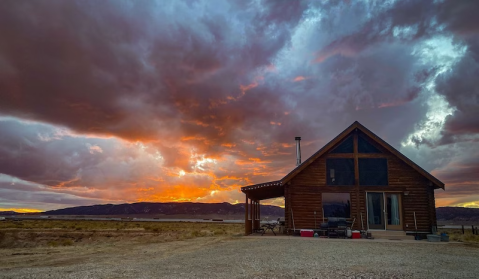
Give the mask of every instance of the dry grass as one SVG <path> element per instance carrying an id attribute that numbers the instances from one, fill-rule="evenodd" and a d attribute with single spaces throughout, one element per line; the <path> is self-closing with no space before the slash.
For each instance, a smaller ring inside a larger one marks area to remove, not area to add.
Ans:
<path id="1" fill-rule="evenodd" d="M 469 230 L 465 229 L 465 233 L 463 234 L 461 229 L 439 229 L 438 232 L 441 233 L 446 233 L 449 235 L 449 239 L 450 241 L 454 241 L 470 243 L 479 243 L 479 235 L 474 235 L 472 234 L 472 230 L 470 228 Z"/>
<path id="2" fill-rule="evenodd" d="M 8 221 L 0 222 L 0 248 L 28 247 L 47 246 L 55 247 L 60 246 L 83 245 L 91 243 L 106 242 L 113 242 L 127 240 L 131 240 L 139 242 L 163 242 L 183 240 L 199 237 L 224 236 L 227 237 L 236 236 L 240 236 L 244 230 L 244 224 L 204 223 L 170 222 L 143 222 L 121 221 L 49 220 L 24 220 L 22 221 Z"/>

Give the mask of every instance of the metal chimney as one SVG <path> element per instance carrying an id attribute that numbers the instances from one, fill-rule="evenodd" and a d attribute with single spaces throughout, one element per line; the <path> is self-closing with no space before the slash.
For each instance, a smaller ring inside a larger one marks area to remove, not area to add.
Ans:
<path id="1" fill-rule="evenodd" d="M 295 137 L 296 145 L 296 149 L 297 161 L 296 166 L 299 166 L 301 163 L 301 152 L 300 145 L 301 137 Z"/>

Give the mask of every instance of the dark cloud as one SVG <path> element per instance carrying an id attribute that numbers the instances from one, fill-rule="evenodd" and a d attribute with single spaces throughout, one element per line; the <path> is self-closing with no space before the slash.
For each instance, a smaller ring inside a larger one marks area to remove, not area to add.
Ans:
<path id="1" fill-rule="evenodd" d="M 479 132 L 478 128 L 479 94 L 476 78 L 478 74 L 479 49 L 478 42 L 479 21 L 474 12 L 479 9 L 479 1 L 459 1 L 447 0 L 445 1 L 397 1 L 394 6 L 381 12 L 376 16 L 367 21 L 357 32 L 338 38 L 320 50 L 316 57 L 316 62 L 322 62 L 335 55 L 359 57 L 368 52 L 374 52 L 378 47 L 382 50 L 392 49 L 384 44 L 391 44 L 391 40 L 397 40 L 405 42 L 412 46 L 411 42 L 426 39 L 438 35 L 448 35 L 456 37 L 455 45 L 467 47 L 466 53 L 451 69 L 440 75 L 437 79 L 436 91 L 445 96 L 450 106 L 456 110 L 453 115 L 449 116 L 444 127 L 442 139 L 436 143 L 424 138 L 416 138 L 415 141 L 419 144 L 426 144 L 432 147 L 438 144 L 447 144 L 460 140 L 471 140 L 471 135 L 475 135 Z M 375 80 L 366 80 L 365 84 L 373 86 L 379 82 L 386 82 L 380 86 L 382 91 L 389 91 L 385 83 L 392 84 L 396 83 L 404 85 L 404 79 L 396 79 L 395 75 L 372 70 L 371 73 L 380 73 L 391 79 L 374 76 Z M 421 87 L 413 87 L 409 88 L 397 88 L 407 96 L 402 97 L 406 102 L 417 97 Z M 403 64 L 404 55 L 398 55 L 382 60 L 392 65 L 397 66 Z M 431 71 L 437 71 L 437 66 L 432 69 L 425 69 L 421 70 L 428 72 L 426 78 L 431 76 Z M 420 69 L 418 77 L 424 79 L 420 74 Z M 394 98 L 399 95 L 393 93 Z M 355 78 L 359 75 L 350 75 Z M 350 80 L 346 84 L 350 86 Z"/>
<path id="2" fill-rule="evenodd" d="M 466 36 L 471 35 L 475 36 L 479 30 L 479 19 L 476 15 L 476 12 L 479 8 L 479 2 L 474 0 L 467 0 L 461 1 L 448 0 L 444 1 L 437 1 L 439 7 L 436 15 L 438 22 L 446 24 L 447 29 L 457 34 Z"/>
<path id="3" fill-rule="evenodd" d="M 437 87 L 437 92 L 444 96 L 450 105 L 455 109 L 454 113 L 447 117 L 443 132 L 443 136 L 439 144 L 447 144 L 458 141 L 467 140 L 477 141 L 479 133 L 479 84 L 478 80 L 479 72 L 479 35 L 476 38 L 467 40 L 467 48 L 466 52 L 459 62 L 457 62 L 451 70 L 443 74 L 438 78 Z"/>
<path id="4" fill-rule="evenodd" d="M 251 2 L 246 11 L 236 11 L 235 3 L 212 6 L 214 2 L 194 2 L 187 5 L 182 2 L 151 2 L 105 1 L 101 3 L 85 1 L 18 2 L 13 1 L 2 5 L 0 33 L 4 39 L 0 45 L 0 56 L 9 72 L 1 76 L 1 111 L 5 114 L 64 125 L 85 133 L 114 135 L 133 140 L 151 140 L 181 135 L 194 136 L 200 131 L 216 142 L 228 137 L 233 129 L 242 125 L 247 118 L 262 117 L 255 112 L 261 111 L 267 114 L 263 99 L 252 98 L 256 109 L 247 114 L 238 115 L 231 107 L 241 108 L 246 102 L 235 102 L 241 94 L 240 85 L 252 83 L 252 71 L 261 66 L 268 65 L 273 55 L 288 42 L 291 27 L 301 18 L 303 4 L 283 5 L 287 11 L 283 16 L 281 7 L 266 1 L 263 12 L 258 12 Z M 203 5 L 219 12 L 195 14 Z M 225 18 L 222 8 L 234 13 L 230 18 Z M 236 31 L 235 24 L 241 24 Z"/>
<path id="5" fill-rule="evenodd" d="M 426 38 L 440 34 L 444 34 L 448 31 L 455 35 L 466 36 L 472 35 L 475 36 L 479 30 L 479 21 L 475 15 L 475 11 L 479 9 L 479 2 L 472 0 L 461 1 L 449 0 L 440 1 L 426 0 L 419 1 L 411 0 L 406 0 L 402 1 L 396 1 L 392 7 L 385 9 L 378 9 L 379 12 L 361 26 L 359 30 L 347 35 L 339 37 L 325 47 L 320 50 L 316 58 L 316 62 L 321 62 L 333 55 L 340 54 L 346 56 L 355 55 L 376 44 L 386 42 L 390 42 L 394 38 L 406 42 L 410 42 Z"/>

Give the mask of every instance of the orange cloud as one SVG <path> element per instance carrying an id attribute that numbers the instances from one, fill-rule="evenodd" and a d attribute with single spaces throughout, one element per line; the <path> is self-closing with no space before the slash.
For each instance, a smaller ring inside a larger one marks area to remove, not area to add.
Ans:
<path id="1" fill-rule="evenodd" d="M 240 90 L 244 92 L 249 90 L 258 86 L 258 83 L 257 82 L 253 82 L 253 83 L 246 85 L 240 85 Z"/>
<path id="2" fill-rule="evenodd" d="M 268 64 L 270 65 L 266 66 L 266 71 L 271 72 L 277 72 L 277 69 L 275 65 L 273 64 Z"/>
<path id="3" fill-rule="evenodd" d="M 297 82 L 302 81 L 306 79 L 304 76 L 298 76 L 294 78 L 293 82 Z"/>
<path id="4" fill-rule="evenodd" d="M 383 103 L 381 103 L 376 107 L 381 108 L 394 107 L 403 105 L 409 102 L 409 100 L 398 100 L 400 101 L 389 102 Z"/>
<path id="5" fill-rule="evenodd" d="M 236 146 L 236 144 L 232 143 L 224 143 L 220 145 L 226 147 L 231 148 Z"/>

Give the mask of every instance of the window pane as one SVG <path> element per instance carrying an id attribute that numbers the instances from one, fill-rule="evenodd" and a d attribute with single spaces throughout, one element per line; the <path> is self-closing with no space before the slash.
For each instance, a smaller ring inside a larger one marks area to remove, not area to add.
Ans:
<path id="1" fill-rule="evenodd" d="M 358 158 L 359 170 L 359 185 L 369 186 L 384 185 L 388 185 L 388 177 L 387 158 Z"/>
<path id="2" fill-rule="evenodd" d="M 323 193 L 322 198 L 324 217 L 337 217 L 350 218 L 350 193 Z"/>
<path id="3" fill-rule="evenodd" d="M 327 159 L 326 165 L 327 171 L 326 175 L 327 177 L 327 185 L 354 185 L 354 159 L 350 158 L 342 159 Z"/>
<path id="4" fill-rule="evenodd" d="M 354 137 L 350 136 L 340 144 L 329 153 L 352 153 L 354 152 L 353 145 L 353 138 Z"/>
<path id="5" fill-rule="evenodd" d="M 382 152 L 373 145 L 366 139 L 361 135 L 358 138 L 358 152 L 361 153 L 380 153 Z"/>

